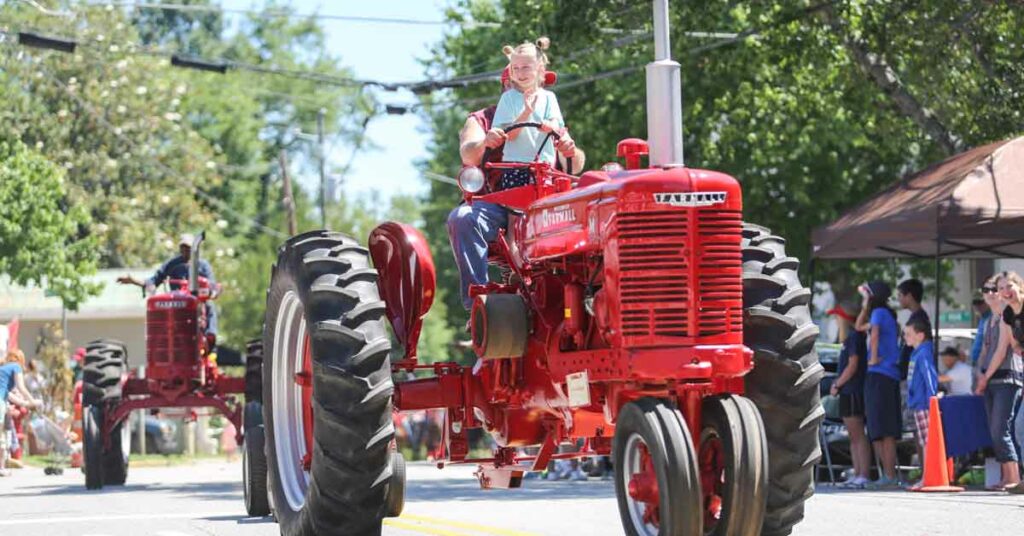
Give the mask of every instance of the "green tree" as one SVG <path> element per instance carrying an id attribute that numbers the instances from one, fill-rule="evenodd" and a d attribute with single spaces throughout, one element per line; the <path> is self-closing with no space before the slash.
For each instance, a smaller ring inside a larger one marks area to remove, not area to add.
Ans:
<path id="1" fill-rule="evenodd" d="M 64 175 L 58 167 L 21 143 L 0 138 L 0 274 L 7 274 L 16 284 L 25 285 L 31 283 L 43 286 L 60 297 L 69 309 L 74 310 L 89 296 L 97 292 L 98 288 L 85 281 L 83 277 L 95 272 L 98 258 L 95 241 L 86 231 L 90 222 L 88 214 L 79 207 L 69 206 Z"/>

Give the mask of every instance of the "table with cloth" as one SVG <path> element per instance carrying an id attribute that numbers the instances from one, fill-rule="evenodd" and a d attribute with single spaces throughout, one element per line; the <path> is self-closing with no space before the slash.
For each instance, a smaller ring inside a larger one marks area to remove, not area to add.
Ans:
<path id="1" fill-rule="evenodd" d="M 992 441 L 988 429 L 988 421 L 983 397 L 974 395 L 945 396 L 938 400 L 942 421 L 946 454 L 950 457 L 965 456 L 983 448 L 992 446 Z"/>

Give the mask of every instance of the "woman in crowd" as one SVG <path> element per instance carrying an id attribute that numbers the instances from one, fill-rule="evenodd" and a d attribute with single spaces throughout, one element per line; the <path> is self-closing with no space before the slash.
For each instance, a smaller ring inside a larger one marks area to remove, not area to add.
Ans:
<path id="1" fill-rule="evenodd" d="M 1020 481 L 1018 469 L 1018 456 L 1011 433 L 1011 426 L 1014 421 L 1016 408 L 1024 385 L 1024 364 L 1019 353 L 1014 352 L 1011 346 L 1010 326 L 1003 321 L 1004 310 L 1014 311 L 1007 303 L 1012 296 L 1020 303 L 1019 290 L 1022 286 L 1018 274 L 1003 272 L 990 277 L 982 288 L 984 299 L 993 312 L 985 329 L 981 352 L 978 363 L 980 374 L 977 382 L 976 393 L 984 396 L 987 413 L 989 420 L 988 424 L 994 447 L 997 462 L 1001 464 L 1001 479 L 999 484 L 990 489 L 1017 488 Z"/>
<path id="2" fill-rule="evenodd" d="M 888 284 L 880 281 L 874 281 L 858 288 L 863 297 L 863 305 L 857 320 L 856 329 L 867 334 L 867 372 L 864 385 L 864 399 L 868 436 L 882 465 L 882 473 L 877 480 L 867 484 L 868 488 L 885 489 L 898 487 L 896 441 L 902 434 L 900 383 L 900 354 L 898 340 L 899 331 L 895 311 L 887 304 L 892 292 Z"/>

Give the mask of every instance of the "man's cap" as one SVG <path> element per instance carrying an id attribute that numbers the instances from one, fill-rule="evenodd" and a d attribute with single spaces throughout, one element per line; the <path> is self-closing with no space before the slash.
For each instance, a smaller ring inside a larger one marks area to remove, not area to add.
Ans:
<path id="1" fill-rule="evenodd" d="M 189 233 L 184 233 L 180 235 L 179 246 L 184 245 L 192 248 L 194 241 L 194 236 Z"/>

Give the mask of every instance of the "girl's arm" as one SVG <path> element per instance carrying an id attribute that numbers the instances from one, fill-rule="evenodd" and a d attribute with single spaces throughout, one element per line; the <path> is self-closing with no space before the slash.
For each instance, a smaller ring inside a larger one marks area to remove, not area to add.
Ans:
<path id="1" fill-rule="evenodd" d="M 870 346 L 871 350 L 870 353 L 871 357 L 868 362 L 869 367 L 879 364 L 881 360 L 878 355 L 878 351 L 880 336 L 880 330 L 879 326 L 870 326 Z"/>
<path id="2" fill-rule="evenodd" d="M 1000 322 L 999 326 L 1000 332 L 998 344 L 983 379 L 987 382 L 995 373 L 998 370 L 1005 359 L 1010 346 L 1010 339 L 1012 336 L 1010 332 L 1010 327 L 1004 323 Z"/>
<path id="3" fill-rule="evenodd" d="M 15 391 L 29 402 L 28 406 L 36 406 L 40 403 L 34 399 L 25 384 L 23 373 L 17 373 L 15 377 L 16 388 Z"/>
<path id="4" fill-rule="evenodd" d="M 1005 359 L 1009 349 L 1009 340 L 1011 336 L 1010 327 L 1001 320 L 998 325 L 1000 331 L 999 336 L 999 340 L 986 372 L 978 378 L 976 389 L 976 394 L 980 395 L 984 393 L 988 383 L 991 378 L 999 368 Z"/>
<path id="5" fill-rule="evenodd" d="M 848 357 L 848 362 L 847 366 L 840 375 L 833 383 L 833 387 L 837 390 L 850 381 L 852 377 L 854 377 L 857 372 L 859 366 L 860 356 L 853 354 Z"/>
<path id="6" fill-rule="evenodd" d="M 870 325 L 869 314 L 866 302 L 862 307 L 855 322 L 854 328 L 856 331 L 865 332 L 869 331 Z"/>

